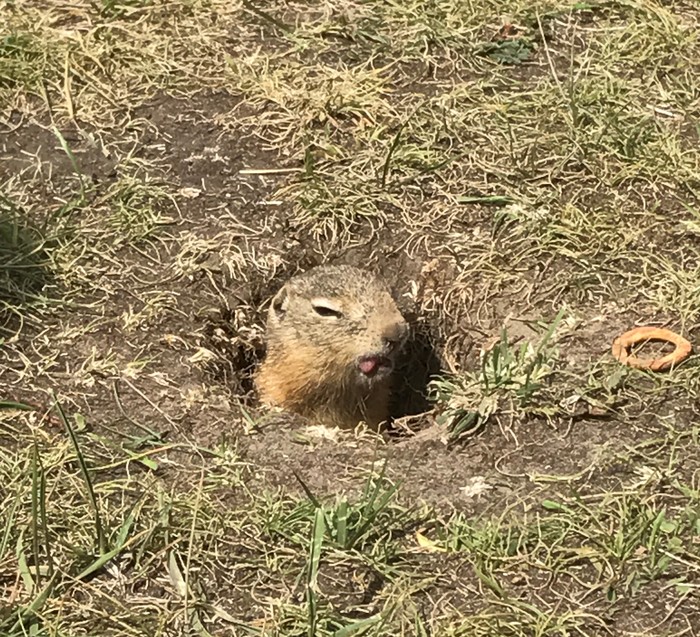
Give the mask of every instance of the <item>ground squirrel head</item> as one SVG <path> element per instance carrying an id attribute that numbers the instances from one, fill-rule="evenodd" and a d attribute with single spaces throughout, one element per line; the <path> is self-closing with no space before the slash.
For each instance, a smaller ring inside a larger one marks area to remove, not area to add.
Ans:
<path id="1" fill-rule="evenodd" d="M 268 349 L 273 349 L 281 344 L 288 348 L 296 346 L 305 351 L 318 349 L 318 361 L 327 365 L 331 362 L 344 368 L 343 372 L 356 373 L 358 381 L 370 383 L 383 378 L 393 370 L 395 359 L 407 336 L 408 326 L 398 309 L 388 287 L 381 279 L 366 271 L 349 266 L 321 266 L 290 279 L 273 298 L 268 314 Z"/>
<path id="2" fill-rule="evenodd" d="M 347 412 L 358 409 L 357 401 L 371 402 L 375 388 L 387 387 L 397 357 L 408 336 L 408 325 L 399 310 L 388 286 L 378 277 L 367 271 L 349 266 L 319 266 L 292 278 L 273 297 L 268 313 L 266 340 L 267 352 L 258 381 L 263 400 L 301 411 L 309 411 L 310 403 L 327 403 L 327 411 L 331 410 L 333 400 Z"/>

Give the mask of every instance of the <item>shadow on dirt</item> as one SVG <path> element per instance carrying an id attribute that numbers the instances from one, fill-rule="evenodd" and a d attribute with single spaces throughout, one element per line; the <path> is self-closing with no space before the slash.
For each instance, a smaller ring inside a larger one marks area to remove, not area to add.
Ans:
<path id="1" fill-rule="evenodd" d="M 427 397 L 427 388 L 429 381 L 441 372 L 441 361 L 434 347 L 429 327 L 416 321 L 412 321 L 413 327 L 411 335 L 398 362 L 396 370 L 396 387 L 391 408 L 391 414 L 393 419 L 417 415 L 427 411 L 432 407 Z"/>

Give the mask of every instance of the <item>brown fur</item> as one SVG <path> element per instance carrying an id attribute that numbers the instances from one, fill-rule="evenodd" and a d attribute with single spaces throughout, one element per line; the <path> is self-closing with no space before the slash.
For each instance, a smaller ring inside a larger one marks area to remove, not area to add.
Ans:
<path id="1" fill-rule="evenodd" d="M 397 307 L 386 284 L 369 272 L 348 266 L 321 266 L 289 280 L 273 299 L 268 315 L 267 332 L 267 354 L 255 381 L 262 401 L 302 415 L 319 423 L 334 426 L 353 427 L 362 421 L 376 427 L 388 419 L 392 380 L 392 374 L 382 374 L 369 380 L 358 368 L 358 360 L 365 355 L 378 355 L 393 361 L 405 340 L 408 327 Z M 319 306 L 327 315 L 319 315 L 314 306 Z"/>

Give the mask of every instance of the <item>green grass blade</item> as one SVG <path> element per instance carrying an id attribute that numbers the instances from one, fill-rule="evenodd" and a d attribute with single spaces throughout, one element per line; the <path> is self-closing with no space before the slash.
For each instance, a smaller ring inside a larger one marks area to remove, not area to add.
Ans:
<path id="1" fill-rule="evenodd" d="M 339 504 L 336 511 L 336 541 L 341 548 L 346 548 L 347 544 L 348 532 L 347 526 L 348 520 L 348 502 L 344 498 Z"/>
<path id="2" fill-rule="evenodd" d="M 505 196 L 494 195 L 490 196 L 461 196 L 456 199 L 457 203 L 467 204 L 478 203 L 486 205 L 503 206 L 511 204 L 515 201 L 511 197 Z"/>
<path id="3" fill-rule="evenodd" d="M 7 517 L 3 534 L 2 539 L 0 542 L 0 556 L 4 556 L 8 547 L 10 538 L 11 531 L 13 530 L 16 513 L 22 498 L 22 492 L 18 491 L 15 495 L 13 502 L 7 513 Z"/>
<path id="4" fill-rule="evenodd" d="M 52 126 L 53 131 L 58 140 L 61 147 L 70 160 L 73 169 L 79 180 L 80 186 L 81 200 L 84 201 L 86 196 L 85 179 L 84 175 L 80 169 L 76 158 L 65 138 L 56 126 Z"/>
<path id="5" fill-rule="evenodd" d="M 533 372 L 536 367 L 540 362 L 540 356 L 545 348 L 549 343 L 553 335 L 561 321 L 566 308 L 562 307 L 557 314 L 539 343 L 531 362 L 527 367 L 526 376 L 524 387 L 528 388 L 530 384 L 530 380 Z"/>
<path id="6" fill-rule="evenodd" d="M 382 614 L 378 614 L 352 623 L 334 632 L 332 637 L 351 637 L 359 635 L 382 620 Z"/>
<path id="7" fill-rule="evenodd" d="M 36 409 L 35 407 L 22 403 L 11 401 L 0 401 L 0 410 L 12 410 L 31 411 L 35 411 Z"/>
<path id="8" fill-rule="evenodd" d="M 292 472 L 302 488 L 308 499 L 311 501 L 315 508 L 321 508 L 321 504 L 300 476 L 294 469 Z"/>
<path id="9" fill-rule="evenodd" d="M 36 587 L 36 582 L 27 563 L 26 556 L 22 548 L 23 533 L 20 533 L 17 543 L 16 554 L 18 566 L 17 565 L 18 572 L 27 591 L 34 591 Z"/>
<path id="10" fill-rule="evenodd" d="M 96 540 L 100 554 L 106 553 L 106 544 L 100 511 L 94 491 L 91 478 L 75 432 L 68 420 L 60 404 L 55 395 L 54 396 L 55 406 L 60 419 L 66 430 L 72 442 L 86 487 L 88 499 L 93 509 L 95 522 Z"/>
<path id="11" fill-rule="evenodd" d="M 320 559 L 325 531 L 325 518 L 323 510 L 318 508 L 315 513 L 312 529 L 312 533 L 307 570 L 307 587 L 308 628 L 307 637 L 316 637 L 316 631 L 318 620 L 317 595 L 317 580 L 320 563 Z"/>
<path id="12" fill-rule="evenodd" d="M 30 634 L 26 630 L 26 622 L 31 620 L 41 609 L 46 601 L 51 595 L 55 587 L 57 573 L 38 594 L 34 598 L 29 605 L 18 610 L 17 614 L 19 617 L 9 629 L 8 633 L 0 633 L 0 634 L 19 635 L 34 634 L 34 626 L 30 627 Z M 9 625 L 10 618 L 5 622 L 0 622 L 0 629 L 4 630 L 5 626 Z"/>
<path id="13" fill-rule="evenodd" d="M 400 144 L 401 136 L 407 121 L 402 123 L 394 137 L 388 151 L 384 163 L 383 161 L 382 171 L 380 179 L 380 184 L 382 188 L 385 187 L 390 168 L 392 156 Z"/>
<path id="14" fill-rule="evenodd" d="M 32 473 L 31 506 L 31 523 L 33 554 L 34 561 L 36 586 L 41 588 L 39 525 L 40 514 L 39 495 L 40 472 L 39 467 L 38 448 L 34 439 L 33 446 L 32 461 L 31 465 Z"/>
<path id="15" fill-rule="evenodd" d="M 47 569 L 50 578 L 53 578 L 55 570 L 53 557 L 52 540 L 49 530 L 48 523 L 48 519 L 46 507 L 46 473 L 41 461 L 41 457 L 38 456 L 40 472 L 39 495 L 39 510 L 41 518 L 42 533 L 44 541 L 44 546 L 46 555 Z"/>
<path id="16" fill-rule="evenodd" d="M 291 28 L 281 21 L 258 8 L 251 0 L 242 0 L 243 6 L 255 15 L 264 21 L 278 28 L 283 32 L 288 34 L 293 32 Z"/>
<path id="17" fill-rule="evenodd" d="M 87 577 L 99 569 L 119 554 L 125 546 L 130 531 L 134 523 L 135 517 L 132 511 L 119 529 L 115 546 L 113 549 L 103 554 L 79 574 L 75 578 L 79 580 Z"/>

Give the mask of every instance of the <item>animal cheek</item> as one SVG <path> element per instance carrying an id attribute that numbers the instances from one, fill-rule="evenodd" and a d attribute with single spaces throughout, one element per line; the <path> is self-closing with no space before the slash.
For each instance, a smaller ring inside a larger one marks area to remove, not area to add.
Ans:
<path id="1" fill-rule="evenodd" d="M 320 363 L 328 368 L 334 368 L 343 367 L 348 361 L 353 360 L 355 356 L 353 344 L 340 341 L 337 339 L 329 339 L 325 342 L 317 341 L 314 348 L 316 358 Z"/>
<path id="2" fill-rule="evenodd" d="M 376 327 L 367 333 L 367 348 L 379 351 L 378 350 L 382 349 L 387 338 L 388 331 L 385 325 L 377 325 Z"/>

